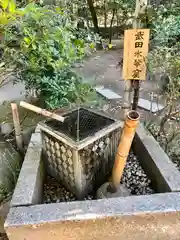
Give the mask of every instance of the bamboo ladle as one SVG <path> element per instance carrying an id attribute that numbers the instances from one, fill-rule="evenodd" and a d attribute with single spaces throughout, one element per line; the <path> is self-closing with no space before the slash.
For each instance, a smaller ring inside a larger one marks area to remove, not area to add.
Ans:
<path id="1" fill-rule="evenodd" d="M 53 113 L 49 111 L 46 110 L 28 103 L 23 101 L 21 101 L 20 104 L 20 106 L 34 112 L 43 116 L 51 118 L 61 122 L 64 122 L 65 118 L 55 113 Z"/>

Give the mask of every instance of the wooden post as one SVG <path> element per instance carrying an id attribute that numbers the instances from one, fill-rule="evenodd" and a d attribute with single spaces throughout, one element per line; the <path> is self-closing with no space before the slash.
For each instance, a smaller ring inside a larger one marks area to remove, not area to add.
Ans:
<path id="1" fill-rule="evenodd" d="M 139 80 L 134 80 L 133 82 L 134 94 L 133 99 L 132 110 L 137 110 L 139 98 L 139 86 L 140 88 Z"/>
<path id="2" fill-rule="evenodd" d="M 18 148 L 22 153 L 23 151 L 23 140 L 21 130 L 20 122 L 19 117 L 18 108 L 16 103 L 11 103 L 11 105 L 13 120 L 15 133 L 16 143 Z"/>
<path id="3" fill-rule="evenodd" d="M 125 80 L 124 89 L 124 107 L 123 105 L 124 113 L 124 119 L 126 119 L 127 114 L 131 108 L 132 94 L 132 84 L 131 80 Z"/>
<path id="4" fill-rule="evenodd" d="M 138 19 L 139 14 L 144 12 L 147 6 L 147 0 L 136 0 L 135 19 L 136 18 L 134 22 L 133 28 L 141 28 L 141 21 L 142 20 Z M 139 91 L 140 87 L 139 80 L 135 80 L 134 83 L 134 91 L 133 104 L 132 108 L 133 110 L 137 110 L 139 98 Z"/>
<path id="5" fill-rule="evenodd" d="M 126 119 L 127 112 L 130 110 L 132 101 L 132 88 L 133 88 L 132 84 L 132 80 L 125 80 L 124 95 L 124 119 Z M 147 0 L 136 0 L 136 5 L 135 14 L 134 12 L 135 19 L 133 23 L 133 29 L 140 28 L 141 23 L 139 18 L 138 20 L 138 18 L 140 13 L 144 12 L 147 6 Z M 139 96 L 139 83 L 135 83 L 134 86 L 136 87 L 135 92 L 136 95 Z M 133 108 L 137 108 L 134 106 L 137 106 L 137 103 L 134 103 L 133 106 Z M 135 82 L 138 81 L 140 80 L 135 80 Z M 133 98 L 136 99 L 137 97 Z M 132 109 L 135 110 L 137 109 Z"/>

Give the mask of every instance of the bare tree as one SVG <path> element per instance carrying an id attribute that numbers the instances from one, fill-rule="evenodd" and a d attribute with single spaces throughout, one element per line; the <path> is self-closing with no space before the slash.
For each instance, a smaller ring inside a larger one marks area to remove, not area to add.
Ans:
<path id="1" fill-rule="evenodd" d="M 107 28 L 107 17 L 106 4 L 106 0 L 104 0 L 104 26 L 106 30 Z"/>
<path id="2" fill-rule="evenodd" d="M 112 38 L 112 31 L 113 23 L 116 11 L 117 11 L 116 8 L 113 8 L 112 16 L 110 24 L 109 37 L 109 44 L 111 44 Z"/>

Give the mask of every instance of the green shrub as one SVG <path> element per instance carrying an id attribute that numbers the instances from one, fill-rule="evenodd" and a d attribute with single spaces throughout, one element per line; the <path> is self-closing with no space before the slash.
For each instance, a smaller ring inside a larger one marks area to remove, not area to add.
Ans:
<path id="1" fill-rule="evenodd" d="M 40 89 L 40 95 L 43 100 L 48 108 L 52 109 L 68 105 L 71 103 L 80 102 L 84 102 L 88 96 L 91 90 L 91 88 L 88 83 L 84 83 L 79 75 L 68 68 L 64 68 L 66 69 L 59 70 L 58 72 L 52 74 L 52 72 L 46 72 L 46 74 L 40 76 L 37 81 L 37 79 L 35 75 L 33 80 L 31 75 L 31 85 L 33 81 L 36 85 L 36 89 Z M 28 74 L 25 74 L 24 79 L 27 83 L 29 80 Z"/>
<path id="2" fill-rule="evenodd" d="M 155 72 L 157 68 L 160 68 L 163 74 L 168 77 L 169 81 L 165 81 L 165 87 L 161 82 L 162 89 L 174 96 L 176 98 L 180 97 L 180 55 L 180 16 L 169 15 L 168 18 L 162 15 L 153 24 L 153 31 L 154 37 L 152 41 L 153 50 L 149 53 L 149 69 L 151 72 Z"/>
<path id="3" fill-rule="evenodd" d="M 22 10 L 22 16 L 8 23 L 4 29 L 4 37 L 3 44 L 4 54 L 3 56 L 7 66 L 14 66 L 17 79 L 18 80 L 24 81 L 27 90 L 34 89 L 38 91 L 46 103 L 48 107 L 54 108 L 73 101 L 83 99 L 84 89 L 85 85 L 80 77 L 70 70 L 73 63 L 80 60 L 84 57 L 87 46 L 93 47 L 94 40 L 91 33 L 87 30 L 86 34 L 80 34 L 75 23 L 73 22 L 71 17 L 65 9 L 50 6 L 50 8 L 38 6 L 33 3 L 31 3 Z M 86 83 L 86 89 L 88 88 Z"/>

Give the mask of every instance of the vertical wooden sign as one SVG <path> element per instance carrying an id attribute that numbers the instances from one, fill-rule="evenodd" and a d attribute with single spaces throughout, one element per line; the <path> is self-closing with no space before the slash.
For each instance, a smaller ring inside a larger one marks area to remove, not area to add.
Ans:
<path id="1" fill-rule="evenodd" d="M 148 29 L 132 29 L 130 30 L 125 30 L 124 41 L 124 48 L 123 69 L 123 78 L 126 80 L 132 80 L 130 79 L 139 80 L 145 80 L 146 78 L 146 59 L 148 52 L 149 38 L 150 30 Z"/>

